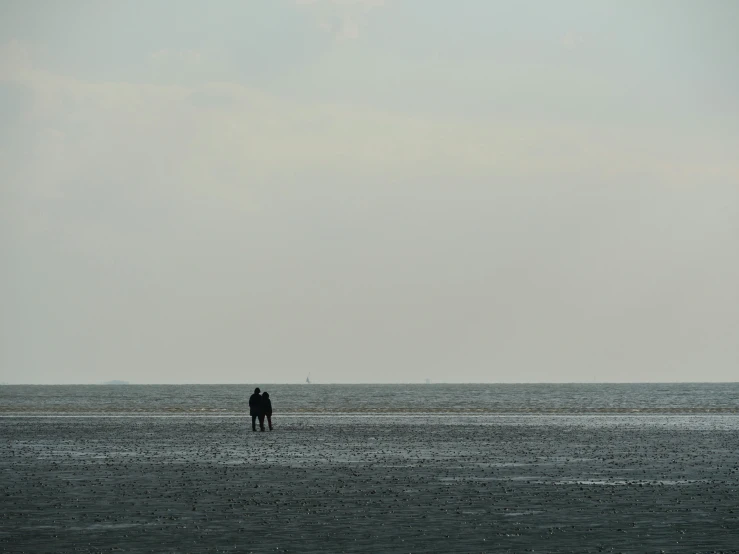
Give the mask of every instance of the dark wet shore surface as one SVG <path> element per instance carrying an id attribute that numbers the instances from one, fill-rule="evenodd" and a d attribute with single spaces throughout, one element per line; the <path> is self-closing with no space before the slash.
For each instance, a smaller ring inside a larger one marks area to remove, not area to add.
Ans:
<path id="1" fill-rule="evenodd" d="M 276 417 L 276 432 L 251 433 L 243 419 L 211 417 L 55 418 L 34 417 L 0 418 L 0 552 L 198 552 L 202 551 L 283 552 L 739 552 L 739 417 L 735 416 L 401 417 Z"/>

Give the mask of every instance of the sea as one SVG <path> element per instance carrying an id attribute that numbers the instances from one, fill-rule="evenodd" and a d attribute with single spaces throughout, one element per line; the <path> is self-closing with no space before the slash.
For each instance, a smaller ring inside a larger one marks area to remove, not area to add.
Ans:
<path id="1" fill-rule="evenodd" d="M 643 383 L 627 384 L 573 383 L 567 384 L 287 384 L 260 385 L 262 390 L 269 392 L 275 412 L 284 415 L 330 415 L 351 414 L 359 415 L 434 414 L 480 415 L 511 414 L 739 414 L 739 383 Z M 137 415 L 240 416 L 248 412 L 248 399 L 255 385 L 247 384 L 197 385 L 6 385 L 0 386 L 0 415 L 78 416 L 83 415 Z"/>
<path id="2" fill-rule="evenodd" d="M 502 552 L 594 553 L 603 552 L 739 552 L 739 383 L 604 384 L 431 384 L 390 385 L 258 384 L 272 398 L 274 430 L 253 428 L 246 403 L 256 384 L 210 385 L 0 385 L 0 552 L 330 552 L 437 553 Z"/>

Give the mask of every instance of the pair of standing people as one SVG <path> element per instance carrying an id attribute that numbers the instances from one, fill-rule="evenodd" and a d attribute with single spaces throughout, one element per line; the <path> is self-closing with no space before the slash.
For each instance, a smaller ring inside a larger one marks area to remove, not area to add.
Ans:
<path id="1" fill-rule="evenodd" d="M 250 414 L 252 419 L 252 430 L 256 432 L 256 420 L 259 419 L 260 431 L 265 432 L 264 421 L 266 415 L 270 431 L 274 430 L 273 429 L 271 418 L 272 414 L 272 407 L 268 392 L 265 392 L 260 395 L 260 388 L 257 387 L 249 399 Z"/>

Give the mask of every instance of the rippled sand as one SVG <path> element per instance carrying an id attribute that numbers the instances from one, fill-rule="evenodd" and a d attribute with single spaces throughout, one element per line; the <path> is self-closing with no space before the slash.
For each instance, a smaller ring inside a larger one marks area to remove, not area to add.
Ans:
<path id="1" fill-rule="evenodd" d="M 610 416 L 471 417 L 451 416 L 276 417 L 276 432 L 252 433 L 241 418 L 199 417 L 12 417 L 0 418 L 0 471 L 0 551 L 44 552 L 123 550 L 127 551 L 352 552 L 560 552 L 692 552 L 739 552 L 739 416 Z"/>

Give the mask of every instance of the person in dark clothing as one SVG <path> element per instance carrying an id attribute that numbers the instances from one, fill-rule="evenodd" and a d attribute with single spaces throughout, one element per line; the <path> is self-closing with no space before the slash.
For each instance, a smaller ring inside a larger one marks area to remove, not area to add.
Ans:
<path id="1" fill-rule="evenodd" d="M 268 422 L 269 430 L 272 431 L 273 429 L 271 418 L 272 414 L 272 406 L 271 401 L 269 397 L 269 393 L 265 392 L 262 395 L 262 401 L 264 416 L 266 416 Z"/>
<path id="2" fill-rule="evenodd" d="M 264 413 L 263 409 L 262 398 L 260 395 L 260 389 L 257 387 L 249 399 L 250 414 L 252 419 L 252 430 L 256 432 L 256 419 L 259 418 L 261 431 L 264 432 Z"/>

